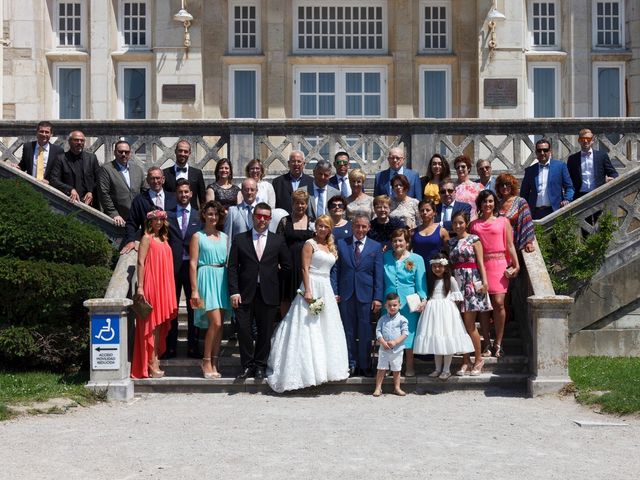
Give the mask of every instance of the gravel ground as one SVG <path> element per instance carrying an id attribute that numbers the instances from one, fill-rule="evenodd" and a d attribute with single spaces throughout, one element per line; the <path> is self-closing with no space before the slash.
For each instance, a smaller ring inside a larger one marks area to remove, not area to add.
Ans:
<path id="1" fill-rule="evenodd" d="M 257 394 L 200 394 L 146 395 L 126 404 L 111 403 L 73 409 L 63 415 L 28 416 L 0 423 L 0 479 L 128 479 L 277 478 L 394 478 L 507 479 L 584 479 L 605 477 L 609 480 L 636 478 L 640 469 L 640 418 L 602 415 L 576 404 L 571 397 L 527 399 L 498 390 L 485 392 L 467 391 L 397 397 L 388 394 L 378 399 L 362 394 L 278 396 Z M 627 424 L 620 426 L 579 427 L 574 420 Z"/>

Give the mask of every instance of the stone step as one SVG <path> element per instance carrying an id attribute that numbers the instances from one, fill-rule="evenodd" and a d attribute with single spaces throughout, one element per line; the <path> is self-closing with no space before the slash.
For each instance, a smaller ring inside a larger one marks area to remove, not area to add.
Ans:
<path id="1" fill-rule="evenodd" d="M 244 392 L 274 394 L 265 380 L 248 379 L 243 381 L 228 377 L 217 379 L 208 379 L 188 377 L 166 377 L 159 379 L 134 379 L 135 394 L 156 393 L 232 393 Z M 475 377 L 466 376 L 462 377 L 452 376 L 446 381 L 431 378 L 426 376 L 402 377 L 402 388 L 408 393 L 425 394 L 456 390 L 491 390 L 495 388 L 514 390 L 524 393 L 529 373 L 508 373 L 496 374 L 487 372 Z M 372 393 L 376 381 L 372 378 L 354 377 L 343 381 L 327 383 L 319 386 L 287 393 L 284 395 L 303 395 L 334 394 L 344 392 L 353 392 Z M 392 378 L 386 377 L 383 387 L 383 393 L 392 393 Z"/>

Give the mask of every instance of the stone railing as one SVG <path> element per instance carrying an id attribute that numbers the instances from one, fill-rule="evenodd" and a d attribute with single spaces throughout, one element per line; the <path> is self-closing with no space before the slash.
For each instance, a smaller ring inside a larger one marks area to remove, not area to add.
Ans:
<path id="1" fill-rule="evenodd" d="M 620 118 L 603 119 L 581 118 L 574 119 L 498 120 L 479 119 L 429 120 L 372 119 L 362 120 L 226 120 L 199 121 L 189 120 L 98 121 L 94 120 L 55 121 L 55 132 L 66 135 L 73 129 L 81 129 L 87 137 L 86 150 L 96 153 L 101 163 L 111 160 L 114 143 L 123 136 L 130 141 L 137 160 L 143 167 L 168 165 L 173 161 L 175 145 L 179 138 L 186 138 L 192 145 L 192 163 L 203 170 L 210 177 L 216 162 L 225 156 L 232 161 L 237 177 L 243 177 L 244 166 L 249 159 L 260 158 L 266 165 L 270 176 L 284 173 L 289 152 L 295 148 L 305 151 L 308 159 L 307 170 L 320 158 L 331 159 L 337 150 L 346 150 L 352 158 L 352 167 L 360 166 L 369 176 L 386 167 L 386 155 L 390 147 L 403 146 L 407 152 L 407 163 L 421 174 L 425 173 L 427 161 L 433 153 L 439 152 L 451 159 L 463 153 L 475 160 L 482 158 L 491 160 L 496 174 L 505 170 L 520 176 L 525 168 L 535 161 L 534 141 L 537 136 L 546 136 L 551 140 L 555 158 L 565 158 L 570 153 L 578 150 L 577 132 L 586 126 L 596 132 L 599 148 L 607 149 L 620 173 L 633 168 L 639 161 L 640 119 Z M 0 159 L 17 162 L 24 142 L 34 139 L 35 122 L 0 121 Z M 64 143 L 64 138 L 59 137 L 56 143 Z"/>

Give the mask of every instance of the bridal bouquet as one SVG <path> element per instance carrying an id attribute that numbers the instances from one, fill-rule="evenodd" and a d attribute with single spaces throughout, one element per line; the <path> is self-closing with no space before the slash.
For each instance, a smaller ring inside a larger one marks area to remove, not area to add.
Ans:
<path id="1" fill-rule="evenodd" d="M 317 315 L 322 312 L 323 309 L 325 304 L 323 299 L 321 298 L 314 298 L 309 304 L 309 310 L 310 310 L 312 314 Z M 304 296 L 304 292 L 302 290 L 298 290 L 297 293 L 302 296 Z"/>

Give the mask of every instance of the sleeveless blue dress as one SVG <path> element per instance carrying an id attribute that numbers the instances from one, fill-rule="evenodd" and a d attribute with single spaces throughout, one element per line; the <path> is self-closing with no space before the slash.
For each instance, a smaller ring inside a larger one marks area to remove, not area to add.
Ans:
<path id="1" fill-rule="evenodd" d="M 230 310 L 230 304 L 227 281 L 227 235 L 219 231 L 219 239 L 215 241 L 207 238 L 205 232 L 197 232 L 199 248 L 197 279 L 198 292 L 204 303 L 204 308 L 194 310 L 194 325 L 200 328 L 208 328 L 209 322 L 206 312 L 216 309 Z"/>

